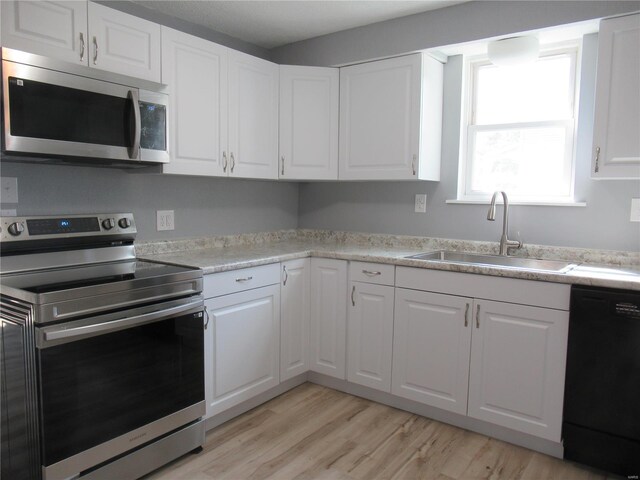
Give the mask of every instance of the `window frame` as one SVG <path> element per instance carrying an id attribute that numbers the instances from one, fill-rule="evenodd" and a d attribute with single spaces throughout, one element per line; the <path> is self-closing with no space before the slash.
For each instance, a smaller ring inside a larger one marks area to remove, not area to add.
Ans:
<path id="1" fill-rule="evenodd" d="M 572 92 L 571 106 L 572 118 L 564 120 L 545 120 L 529 122 L 514 122 L 499 124 L 476 125 L 475 120 L 478 82 L 477 75 L 479 68 L 491 64 L 486 54 L 469 56 L 464 59 L 462 88 L 463 99 L 461 120 L 457 194 L 456 202 L 463 202 L 475 203 L 488 201 L 494 192 L 471 191 L 472 182 L 474 133 L 482 131 L 501 131 L 518 128 L 540 126 L 564 126 L 567 137 L 572 140 L 565 143 L 564 161 L 564 172 L 568 177 L 568 195 L 518 195 L 514 192 L 507 192 L 513 201 L 520 204 L 575 204 L 576 151 L 577 147 L 577 130 L 579 110 L 582 39 L 541 47 L 539 58 L 561 55 L 568 55 L 571 61 L 570 79 Z"/>

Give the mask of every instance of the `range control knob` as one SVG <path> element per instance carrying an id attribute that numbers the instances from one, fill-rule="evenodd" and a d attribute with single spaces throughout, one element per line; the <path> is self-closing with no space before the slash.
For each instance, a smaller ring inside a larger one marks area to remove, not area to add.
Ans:
<path id="1" fill-rule="evenodd" d="M 21 223 L 15 222 L 17 223 L 12 223 L 8 228 L 8 232 L 13 236 L 19 236 L 24 230 L 24 225 Z"/>
<path id="2" fill-rule="evenodd" d="M 115 222 L 113 218 L 108 218 L 102 221 L 102 225 L 104 229 L 109 230 L 115 227 Z"/>
<path id="3" fill-rule="evenodd" d="M 120 227 L 121 228 L 125 229 L 130 227 L 131 225 L 131 221 L 129 218 L 125 217 L 122 217 L 124 218 L 119 219 L 118 224 Z"/>

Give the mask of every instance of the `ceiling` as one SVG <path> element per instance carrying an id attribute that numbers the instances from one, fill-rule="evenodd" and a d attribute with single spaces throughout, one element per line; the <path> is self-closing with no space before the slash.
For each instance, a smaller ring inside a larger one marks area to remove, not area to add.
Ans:
<path id="1" fill-rule="evenodd" d="M 290 0 L 286 1 L 274 0 L 249 1 L 245 0 L 226 1 L 210 0 L 182 0 L 178 1 L 156 0 L 133 0 L 134 3 L 183 20 L 206 27 L 253 44 L 269 49 L 306 39 L 360 26 L 440 8 L 464 2 L 463 0 L 415 0 L 411 1 L 399 0 Z"/>

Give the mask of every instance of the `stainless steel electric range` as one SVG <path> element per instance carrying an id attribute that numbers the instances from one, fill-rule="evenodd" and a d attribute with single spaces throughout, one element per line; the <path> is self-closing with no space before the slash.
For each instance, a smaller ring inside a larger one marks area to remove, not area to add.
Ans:
<path id="1" fill-rule="evenodd" d="M 201 448 L 204 441 L 204 314 L 201 270 L 136 260 L 134 244 L 136 225 L 132 214 L 79 215 L 0 218 L 0 349 L 1 476 L 8 479 L 137 478 L 187 452 Z"/>

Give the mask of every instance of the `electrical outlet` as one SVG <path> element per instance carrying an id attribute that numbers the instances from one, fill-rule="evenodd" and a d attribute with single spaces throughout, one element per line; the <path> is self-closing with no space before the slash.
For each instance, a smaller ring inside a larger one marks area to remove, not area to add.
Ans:
<path id="1" fill-rule="evenodd" d="M 175 229 L 174 214 L 174 210 L 164 210 L 162 211 L 157 211 L 157 231 L 173 230 Z"/>
<path id="2" fill-rule="evenodd" d="M 18 183 L 16 177 L 2 177 L 0 180 L 0 203 L 18 203 Z"/>
<path id="3" fill-rule="evenodd" d="M 640 222 L 640 198 L 632 198 L 631 201 L 630 218 L 630 222 Z"/>
<path id="4" fill-rule="evenodd" d="M 415 206 L 414 211 L 417 213 L 425 213 L 426 211 L 426 207 L 427 195 L 425 194 L 416 194 L 415 197 Z"/>

